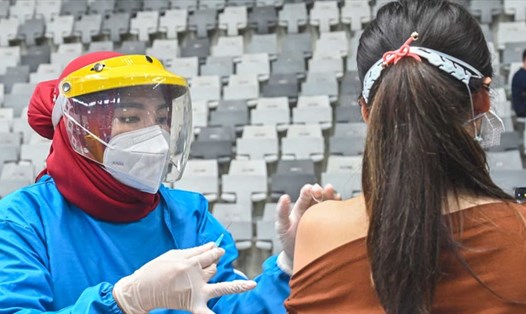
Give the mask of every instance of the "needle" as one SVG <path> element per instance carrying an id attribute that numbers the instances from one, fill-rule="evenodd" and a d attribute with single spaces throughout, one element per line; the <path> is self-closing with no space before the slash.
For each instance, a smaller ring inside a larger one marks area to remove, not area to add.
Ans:
<path id="1" fill-rule="evenodd" d="M 218 248 L 219 247 L 224 237 L 224 233 L 223 232 L 215 242 L 215 244 Z M 227 231 L 232 223 L 233 222 L 231 222 L 230 222 L 226 229 Z"/>

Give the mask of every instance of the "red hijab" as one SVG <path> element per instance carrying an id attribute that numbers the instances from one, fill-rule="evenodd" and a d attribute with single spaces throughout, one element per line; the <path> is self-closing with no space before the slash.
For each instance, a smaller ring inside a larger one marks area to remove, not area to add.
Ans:
<path id="1" fill-rule="evenodd" d="M 40 173 L 37 179 L 48 173 L 55 181 L 58 189 L 65 199 L 90 215 L 101 220 L 115 222 L 132 222 L 142 218 L 155 209 L 160 199 L 159 194 L 149 194 L 124 185 L 116 180 L 98 164 L 82 156 L 73 150 L 70 144 L 63 118 L 54 128 L 51 117 L 55 100 L 58 94 L 57 85 L 64 77 L 77 70 L 92 63 L 123 55 L 113 52 L 96 52 L 81 56 L 68 64 L 58 79 L 39 83 L 36 88 L 31 98 L 28 110 L 28 122 L 39 135 L 52 140 L 51 149 L 46 161 L 47 168 Z"/>

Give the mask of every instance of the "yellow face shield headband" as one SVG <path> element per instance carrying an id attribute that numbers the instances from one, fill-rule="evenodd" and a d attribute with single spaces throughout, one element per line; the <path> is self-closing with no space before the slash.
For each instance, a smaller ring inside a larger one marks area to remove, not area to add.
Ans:
<path id="1" fill-rule="evenodd" d="M 165 70 L 161 62 L 157 59 L 149 56 L 141 55 L 127 55 L 103 60 L 87 66 L 73 72 L 67 76 L 59 83 L 60 91 L 66 98 L 112 89 L 152 84 L 173 85 L 184 87 L 188 87 L 186 80 L 182 77 Z"/>

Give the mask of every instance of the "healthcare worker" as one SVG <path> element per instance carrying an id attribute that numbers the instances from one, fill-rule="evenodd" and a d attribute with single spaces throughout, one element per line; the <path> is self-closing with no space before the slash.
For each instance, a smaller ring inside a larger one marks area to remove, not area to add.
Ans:
<path id="1" fill-rule="evenodd" d="M 283 301 L 289 294 L 288 283 L 293 254 L 297 222 L 305 210 L 319 198 L 331 199 L 335 197 L 333 187 L 305 186 L 293 208 L 287 195 L 281 198 L 278 205 L 279 216 L 277 230 L 284 246 L 283 253 L 264 262 L 262 274 L 252 282 L 234 270 L 232 264 L 238 255 L 231 235 L 208 211 L 206 199 L 201 194 L 167 188 L 161 184 L 168 170 L 180 178 L 188 155 L 192 135 L 191 106 L 187 83 L 184 79 L 165 70 L 157 59 L 142 55 L 126 56 L 111 52 L 98 52 L 82 56 L 72 61 L 57 80 L 43 82 L 38 85 L 30 102 L 28 113 L 29 124 L 41 135 L 53 140 L 45 169 L 37 179 L 37 183 L 19 190 L 0 200 L 0 313 L 145 313 L 157 309 L 156 313 L 178 313 L 183 310 L 199 313 L 284 313 Z M 218 248 L 213 242 L 224 234 Z"/>

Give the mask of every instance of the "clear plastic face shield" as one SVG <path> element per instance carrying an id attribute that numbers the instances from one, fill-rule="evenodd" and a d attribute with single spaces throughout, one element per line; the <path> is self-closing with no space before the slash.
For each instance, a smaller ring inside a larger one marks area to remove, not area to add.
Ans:
<path id="1" fill-rule="evenodd" d="M 134 80 L 127 76 L 114 78 L 112 72 L 108 85 L 112 84 L 117 87 L 89 93 L 67 93 L 75 90 L 76 84 L 82 83 L 70 75 L 60 83 L 61 93 L 56 102 L 56 107 L 60 109 L 65 122 L 67 132 L 72 148 L 82 156 L 100 164 L 116 179 L 122 183 L 148 193 L 156 193 L 169 171 L 173 173 L 172 179 L 177 180 L 181 177 L 188 157 L 192 136 L 192 112 L 189 91 L 185 80 L 172 74 L 155 69 L 150 82 L 142 75 L 140 85 L 121 86 Z M 102 72 L 112 70 L 108 65 Z M 112 80 L 120 80 L 117 84 L 113 84 Z M 114 59 L 130 58 L 127 56 Z"/>

